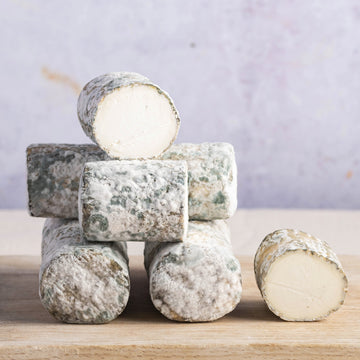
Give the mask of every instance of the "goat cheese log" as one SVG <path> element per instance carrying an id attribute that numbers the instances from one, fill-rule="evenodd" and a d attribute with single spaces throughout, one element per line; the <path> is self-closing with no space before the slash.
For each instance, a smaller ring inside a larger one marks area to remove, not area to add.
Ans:
<path id="1" fill-rule="evenodd" d="M 240 264 L 232 252 L 229 228 L 224 220 L 216 220 L 208 222 L 190 221 L 187 238 L 181 243 L 154 243 L 146 242 L 144 252 L 144 262 L 149 278 L 149 290 L 153 304 L 163 315 L 172 320 L 191 322 L 198 322 L 211 321 L 220 318 L 233 310 L 240 301 L 242 288 Z"/>
<path id="2" fill-rule="evenodd" d="M 28 191 L 29 209 L 31 216 L 44 217 L 78 218 L 78 192 L 80 176 L 85 163 L 110 159 L 97 145 L 53 144 L 35 144 L 27 148 Z M 190 220 L 209 220 L 227 218 L 233 215 L 237 205 L 236 182 L 236 166 L 234 152 L 232 145 L 224 143 L 204 143 L 202 144 L 175 144 L 162 155 L 161 159 L 182 160 L 187 161 L 188 169 L 189 197 L 188 207 Z"/>
<path id="3" fill-rule="evenodd" d="M 189 218 L 192 220 L 204 220 L 225 219 L 231 217 L 234 213 L 237 207 L 237 170 L 233 145 L 226 143 L 213 143 L 191 144 L 184 143 L 174 145 L 162 155 L 162 159 L 181 160 L 185 160 L 188 165 L 189 187 Z"/>
<path id="4" fill-rule="evenodd" d="M 114 72 L 99 76 L 87 83 L 81 92 L 78 101 L 78 117 L 85 133 L 107 153 L 114 159 L 143 159 L 157 157 L 167 149 L 176 138 L 180 124 L 180 119 L 177 111 L 170 96 L 147 78 L 139 74 L 127 72 Z"/>
<path id="5" fill-rule="evenodd" d="M 110 241 L 118 240 L 127 241 L 182 241 L 186 235 L 188 220 L 188 195 L 187 166 L 185 161 L 157 160 L 115 160 L 107 161 L 86 163 L 81 180 L 79 194 L 79 222 L 87 240 Z"/>
<path id="6" fill-rule="evenodd" d="M 95 145 L 89 144 L 78 145 L 68 144 L 33 144 L 27 147 L 27 175 L 28 197 L 28 208 L 31 216 L 42 217 L 78 218 L 78 193 L 80 176 L 84 165 L 86 161 L 93 161 L 104 160 L 108 158 L 105 152 Z"/>
<path id="7" fill-rule="evenodd" d="M 77 221 L 60 219 L 47 219 L 43 228 L 42 249 L 42 262 L 40 272 L 40 281 L 39 292 L 42 304 L 55 318 L 67 323 L 106 323 L 118 317 L 124 309 L 128 301 L 130 285 L 127 253 L 125 243 L 90 243 L 81 238 L 81 230 Z"/>
<path id="8" fill-rule="evenodd" d="M 272 312 L 284 320 L 293 321 L 314 321 L 323 319 L 336 310 L 343 304 L 347 289 L 348 281 L 339 260 L 327 243 L 307 233 L 297 230 L 279 230 L 267 235 L 258 248 L 254 262 L 254 267 L 257 284 L 267 305 Z"/>

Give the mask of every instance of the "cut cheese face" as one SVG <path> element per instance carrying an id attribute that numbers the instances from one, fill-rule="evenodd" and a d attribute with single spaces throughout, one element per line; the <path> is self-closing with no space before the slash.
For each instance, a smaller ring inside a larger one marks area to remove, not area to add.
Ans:
<path id="1" fill-rule="evenodd" d="M 336 264 L 324 258 L 302 250 L 288 251 L 274 261 L 271 265 L 266 275 L 263 279 L 262 294 L 270 309 L 277 315 L 286 320 L 299 321 L 309 321 L 318 320 L 326 317 L 329 313 L 338 309 L 343 302 L 345 296 L 346 282 L 343 272 L 340 272 Z"/>
<path id="2" fill-rule="evenodd" d="M 178 120 L 176 111 L 169 99 L 163 92 L 153 85 L 138 84 L 117 88 L 103 98 L 98 107 L 93 125 L 93 133 L 100 147 L 104 149 L 111 157 L 122 159 L 147 158 L 156 157 L 169 147 L 177 134 L 178 128 Z"/>

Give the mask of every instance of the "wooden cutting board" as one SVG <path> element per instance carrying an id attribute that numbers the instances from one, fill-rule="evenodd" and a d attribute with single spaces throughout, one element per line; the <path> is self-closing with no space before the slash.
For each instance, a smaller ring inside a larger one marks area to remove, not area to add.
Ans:
<path id="1" fill-rule="evenodd" d="M 342 256 L 341 260 L 349 278 L 349 292 L 344 305 L 340 310 L 321 322 L 305 323 L 291 323 L 280 320 L 265 307 L 255 283 L 252 267 L 252 259 L 239 257 L 243 270 L 243 294 L 241 302 L 234 311 L 216 322 L 186 324 L 169 321 L 154 309 L 148 294 L 148 285 L 141 257 L 131 258 L 131 295 L 126 310 L 117 320 L 105 325 L 71 325 L 61 323 L 55 320 L 43 309 L 38 296 L 38 272 L 40 260 L 36 257 L 9 257 L 0 257 L 0 359 L 134 359 L 266 359 L 304 359 L 308 360 L 341 358 L 346 359 L 360 359 L 360 257 L 352 256 Z"/>

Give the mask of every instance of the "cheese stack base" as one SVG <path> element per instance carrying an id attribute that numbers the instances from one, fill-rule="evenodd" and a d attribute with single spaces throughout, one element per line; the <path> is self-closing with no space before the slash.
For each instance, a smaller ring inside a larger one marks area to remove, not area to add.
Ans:
<path id="1" fill-rule="evenodd" d="M 187 238 L 181 243 L 160 243 L 146 242 L 144 252 L 144 262 L 149 278 L 149 290 L 153 304 L 167 319 L 185 322 L 199 322 L 212 321 L 222 317 L 234 309 L 240 300 L 242 289 L 240 264 L 232 252 L 228 225 L 222 220 L 204 222 L 190 220 Z"/>
<path id="2" fill-rule="evenodd" d="M 41 302 L 48 312 L 57 319 L 66 323 L 93 324 L 107 323 L 120 315 L 125 308 L 129 297 L 130 283 L 126 243 L 102 243 L 88 242 L 82 238 L 78 222 L 73 220 L 55 219 L 47 219 L 43 228 L 42 251 L 42 262 L 39 277 L 40 282 L 39 291 Z"/>

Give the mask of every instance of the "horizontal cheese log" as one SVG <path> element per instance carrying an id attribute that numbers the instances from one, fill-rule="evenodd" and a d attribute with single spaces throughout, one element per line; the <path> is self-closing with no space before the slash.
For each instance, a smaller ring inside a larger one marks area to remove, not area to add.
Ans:
<path id="1" fill-rule="evenodd" d="M 180 118 L 172 100 L 167 93 L 154 84 L 148 79 L 140 74 L 125 72 L 114 72 L 99 76 L 87 83 L 81 92 L 78 101 L 78 117 L 85 133 L 89 137 L 114 159 L 143 159 L 156 157 L 163 153 L 174 141 L 177 135 L 180 124 Z"/>
<path id="2" fill-rule="evenodd" d="M 348 281 L 339 260 L 327 243 L 307 233 L 298 230 L 287 229 L 276 231 L 266 236 L 257 250 L 254 262 L 254 267 L 257 284 L 267 305 L 272 312 L 284 320 L 291 321 L 314 321 L 323 319 L 336 310 L 343 304 L 347 289 Z"/>
<path id="3" fill-rule="evenodd" d="M 27 147 L 27 176 L 28 198 L 28 208 L 31 216 L 42 217 L 78 218 L 78 193 L 80 176 L 84 165 L 86 161 L 106 160 L 108 157 L 98 146 L 90 144 L 75 145 L 73 144 L 33 144 Z"/>
<path id="4" fill-rule="evenodd" d="M 78 218 L 78 192 L 80 175 L 86 162 L 99 161 L 109 159 L 105 152 L 95 145 L 86 144 L 82 145 L 54 144 L 34 144 L 27 148 L 28 189 L 29 209 L 31 216 L 44 217 Z M 190 220 L 208 220 L 228 218 L 235 212 L 237 204 L 237 172 L 234 151 L 231 144 L 223 143 L 204 143 L 200 144 L 174 144 L 160 159 L 181 160 L 187 161 L 188 168 L 189 200 L 188 202 Z"/>
<path id="5" fill-rule="evenodd" d="M 185 143 L 181 144 L 175 144 L 162 155 L 162 159 L 181 160 L 185 160 L 188 165 L 189 187 L 189 216 L 191 220 L 203 220 L 226 219 L 232 216 L 236 210 L 237 206 L 237 169 L 233 145 L 226 143 L 206 143 L 196 144 Z"/>
<path id="6" fill-rule="evenodd" d="M 185 161 L 157 160 L 112 160 L 86 163 L 82 174 L 79 192 L 79 222 L 87 240 L 104 241 L 182 241 L 186 235 L 188 220 L 188 189 L 187 166 Z"/>
<path id="7" fill-rule="evenodd" d="M 205 222 L 197 221 L 189 221 L 188 237 L 181 243 L 156 243 L 146 242 L 144 252 L 144 262 L 149 278 L 149 290 L 153 304 L 164 316 L 172 320 L 188 322 L 199 322 L 212 321 L 220 318 L 233 310 L 240 301 L 242 289 L 240 264 L 232 252 L 229 229 L 224 219 Z"/>
<path id="8" fill-rule="evenodd" d="M 80 228 L 76 220 L 53 219 L 47 219 L 43 228 L 42 249 L 42 262 L 39 275 L 40 279 L 39 292 L 42 304 L 55 318 L 67 323 L 78 323 L 85 324 L 106 323 L 118 317 L 124 309 L 128 301 L 130 286 L 127 251 L 125 243 L 102 243 L 88 242 L 82 238 Z"/>

